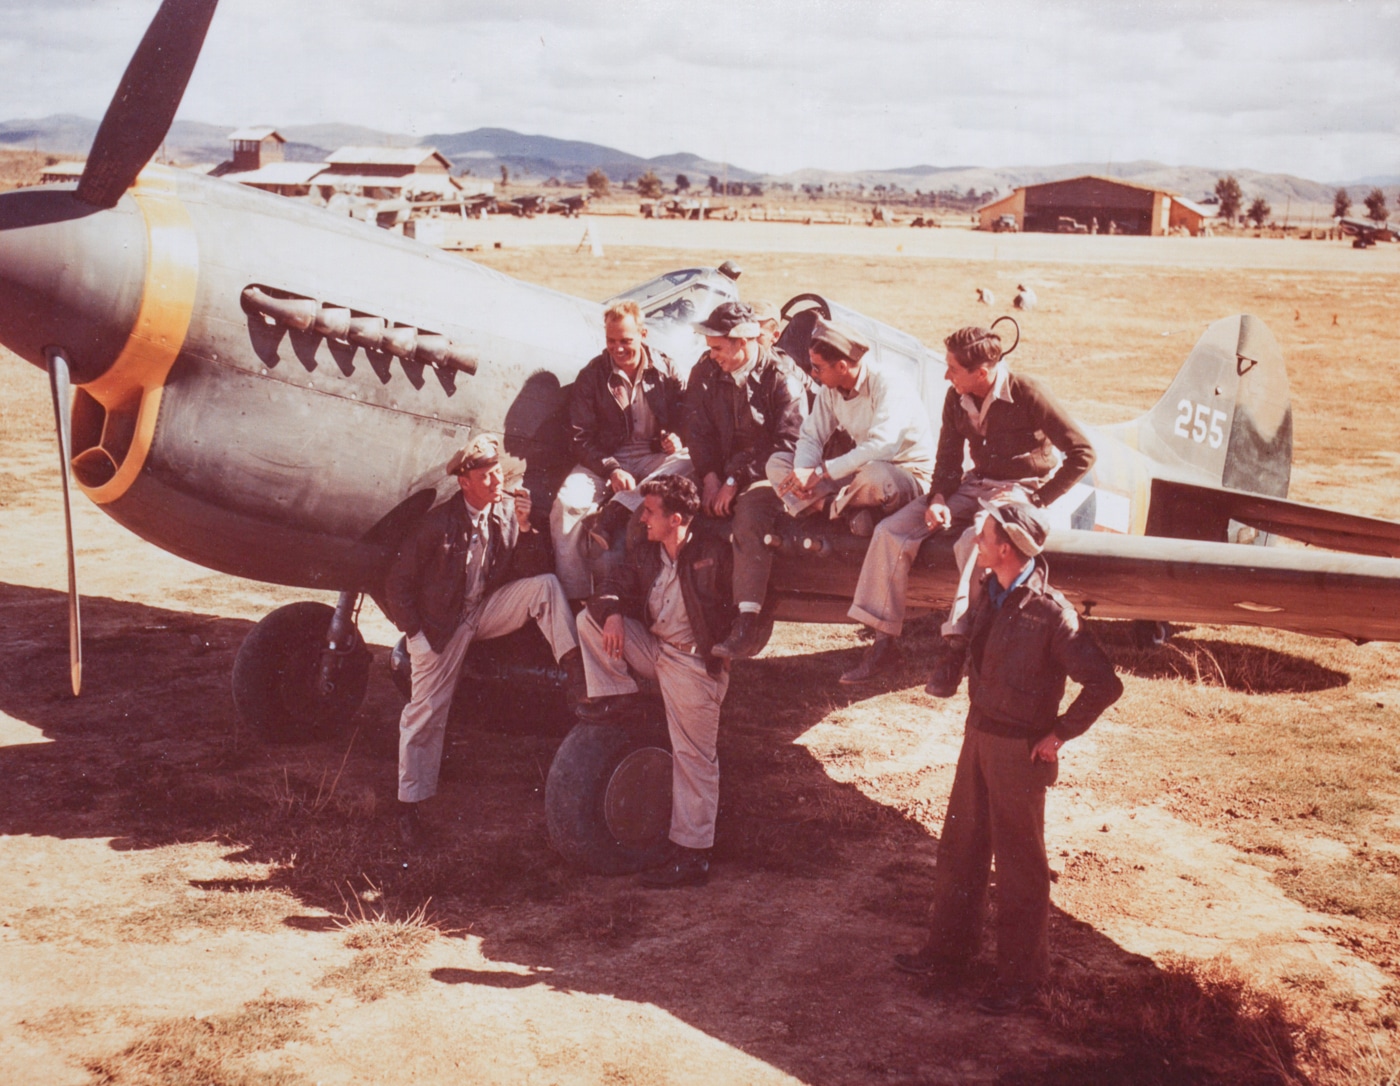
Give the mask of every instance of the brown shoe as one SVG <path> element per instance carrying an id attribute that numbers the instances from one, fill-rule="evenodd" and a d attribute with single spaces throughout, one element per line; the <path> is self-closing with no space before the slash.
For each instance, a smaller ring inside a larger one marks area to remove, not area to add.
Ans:
<path id="1" fill-rule="evenodd" d="M 868 649 L 859 664 L 840 676 L 839 682 L 844 685 L 857 685 L 873 681 L 898 665 L 902 657 L 897 640 L 889 634 L 878 633 Z"/>
<path id="2" fill-rule="evenodd" d="M 848 517 L 848 527 L 850 532 L 858 538 L 870 538 L 873 534 L 874 529 L 877 522 L 875 511 L 870 508 L 866 507 L 859 509 Z"/>
<path id="3" fill-rule="evenodd" d="M 704 884 L 708 881 L 709 867 L 709 850 L 674 846 L 672 853 L 662 864 L 642 872 L 638 880 L 644 887 L 665 889 Z"/>
<path id="4" fill-rule="evenodd" d="M 746 659 L 757 655 L 764 647 L 772 631 L 772 624 L 763 620 L 758 613 L 744 612 L 739 614 L 725 640 L 711 648 L 711 654 L 718 657 L 732 659 Z"/>
<path id="5" fill-rule="evenodd" d="M 966 645 L 955 640 L 949 640 L 945 648 L 936 661 L 934 670 L 925 688 L 925 692 L 933 697 L 946 698 L 954 696 L 958 690 L 962 679 L 967 653 Z"/>

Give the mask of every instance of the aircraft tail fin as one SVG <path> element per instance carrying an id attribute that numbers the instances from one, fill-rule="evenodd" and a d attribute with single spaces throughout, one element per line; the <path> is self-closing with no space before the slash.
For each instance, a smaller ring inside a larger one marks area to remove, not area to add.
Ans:
<path id="1" fill-rule="evenodd" d="M 1276 338 L 1261 319 L 1244 313 L 1216 321 L 1204 332 L 1160 401 L 1136 423 L 1138 449 L 1162 463 L 1179 469 L 1181 480 L 1283 498 L 1287 495 L 1291 471 L 1292 419 L 1287 374 Z"/>

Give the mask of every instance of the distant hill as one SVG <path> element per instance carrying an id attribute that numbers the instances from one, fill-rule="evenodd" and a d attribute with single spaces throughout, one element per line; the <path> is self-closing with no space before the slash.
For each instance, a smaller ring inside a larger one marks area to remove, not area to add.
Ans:
<path id="1" fill-rule="evenodd" d="M 554 177 L 568 184 L 582 184 L 589 172 L 599 167 L 615 182 L 629 182 L 652 169 L 670 186 L 677 174 L 686 174 L 694 187 L 703 187 L 709 176 L 726 177 L 732 181 L 822 185 L 896 186 L 906 191 L 1009 192 L 1019 186 L 1096 173 L 1165 188 L 1196 201 L 1209 195 L 1219 177 L 1231 172 L 1240 182 L 1246 201 L 1262 195 L 1280 216 L 1289 206 L 1330 205 L 1336 188 L 1346 187 L 1357 205 L 1373 186 L 1383 187 L 1392 206 L 1400 204 L 1400 177 L 1392 175 L 1326 183 L 1254 170 L 1172 166 L 1148 160 L 1120 163 L 1073 163 L 1045 166 L 1000 167 L 916 165 L 891 169 L 848 171 L 805 169 L 782 175 L 765 175 L 684 152 L 646 158 L 603 145 L 494 128 L 413 137 L 348 124 L 330 123 L 278 128 L 288 142 L 284 154 L 292 161 L 316 161 L 345 145 L 435 146 L 459 168 L 483 177 L 496 177 L 504 164 L 512 177 L 541 180 Z M 43 118 L 0 121 L 0 146 L 85 157 L 96 133 L 97 121 L 62 113 Z M 218 163 L 229 157 L 228 135 L 235 127 L 177 120 L 166 139 L 165 155 L 177 161 Z"/>

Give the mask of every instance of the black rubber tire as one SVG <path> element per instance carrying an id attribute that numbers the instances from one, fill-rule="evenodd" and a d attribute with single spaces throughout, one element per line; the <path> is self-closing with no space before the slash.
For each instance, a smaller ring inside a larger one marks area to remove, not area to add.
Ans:
<path id="1" fill-rule="evenodd" d="M 321 657 L 334 608 L 318 602 L 305 601 L 286 605 L 265 616 L 246 636 L 235 659 L 232 680 L 234 702 L 243 724 L 266 741 L 274 743 L 298 743 L 328 738 L 344 727 L 361 705 L 366 692 L 371 656 L 357 632 L 353 649 L 341 658 L 334 692 L 327 696 L 319 690 Z"/>
<path id="2" fill-rule="evenodd" d="M 642 847 L 617 841 L 607 824 L 604 812 L 605 797 L 614 772 L 626 756 L 644 748 L 670 749 L 664 726 L 635 731 L 613 725 L 578 723 L 559 746 L 547 777 L 545 798 L 547 825 L 551 844 L 570 864 L 592 873 L 608 875 L 630 874 L 652 866 L 664 859 L 670 843 L 664 833 Z"/>

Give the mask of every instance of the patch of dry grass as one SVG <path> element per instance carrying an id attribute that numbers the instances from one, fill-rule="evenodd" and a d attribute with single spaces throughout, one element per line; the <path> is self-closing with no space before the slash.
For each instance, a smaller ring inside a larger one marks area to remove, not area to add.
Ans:
<path id="1" fill-rule="evenodd" d="M 1297 1086 L 1326 1083 L 1336 1086 L 1375 1086 L 1400 1082 L 1400 1041 L 1391 1029 L 1370 1030 L 1335 1013 L 1316 984 L 1286 992 L 1261 989 L 1225 959 L 1199 961 L 1173 955 L 1158 963 L 1158 968 L 1110 976 L 1084 971 L 1055 981 L 1046 998 L 1050 1021 L 1056 1030 L 1103 1053 L 1083 1068 L 1083 1081 L 1136 1083 L 1142 1086 L 1172 1083 L 1228 1083 L 1232 1086 Z"/>
<path id="2" fill-rule="evenodd" d="M 115 1055 L 86 1062 L 86 1067 L 100 1086 L 295 1086 L 305 1081 L 302 1076 L 283 1069 L 248 1067 L 249 1057 L 279 1049 L 290 1042 L 305 1038 L 304 1013 L 309 1005 L 296 999 L 254 1000 L 231 1014 L 169 1019 L 150 1027 L 140 1038 Z"/>
<path id="3" fill-rule="evenodd" d="M 366 902 L 382 902 L 382 892 L 371 883 L 367 890 L 356 895 L 346 907 L 341 924 L 345 946 L 357 952 L 348 965 L 331 970 L 318 981 L 318 985 L 339 988 L 362 1002 L 372 1002 L 395 992 L 412 992 L 422 985 L 426 975 L 414 965 L 439 934 L 450 934 L 439 929 L 428 914 L 428 901 L 398 918 L 393 917 L 379 904 L 366 909 Z"/>

